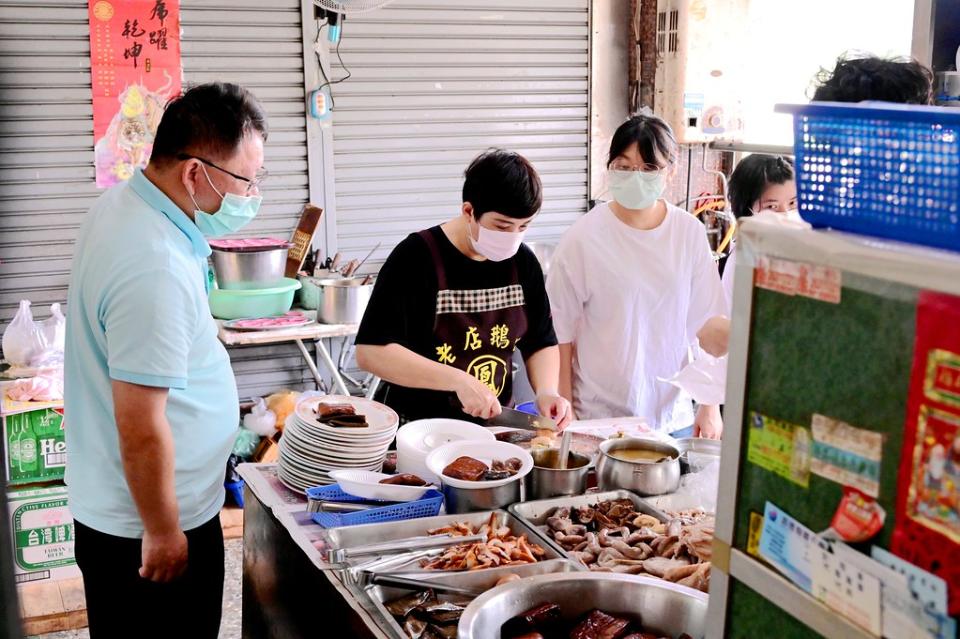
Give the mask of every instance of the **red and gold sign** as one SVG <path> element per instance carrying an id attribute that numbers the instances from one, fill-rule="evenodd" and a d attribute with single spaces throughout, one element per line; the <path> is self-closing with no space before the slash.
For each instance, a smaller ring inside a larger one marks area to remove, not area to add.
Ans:
<path id="1" fill-rule="evenodd" d="M 106 187 L 128 179 L 136 168 L 145 166 L 152 150 L 153 139 L 166 102 L 181 91 L 181 74 L 179 0 L 88 0 L 89 11 L 96 177 L 97 185 Z"/>

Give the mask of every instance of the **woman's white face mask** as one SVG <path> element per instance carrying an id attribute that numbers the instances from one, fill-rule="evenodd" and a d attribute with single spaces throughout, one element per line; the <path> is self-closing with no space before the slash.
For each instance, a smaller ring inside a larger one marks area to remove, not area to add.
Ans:
<path id="1" fill-rule="evenodd" d="M 765 208 L 757 210 L 751 209 L 751 213 L 756 216 L 767 215 L 777 215 L 786 217 L 786 219 L 796 221 L 801 221 L 802 219 L 797 209 L 794 208 L 783 211 L 772 208 Z"/>
<path id="2" fill-rule="evenodd" d="M 474 239 L 472 231 L 468 234 L 475 251 L 487 259 L 496 262 L 504 261 L 514 256 L 518 251 L 524 239 L 525 230 L 516 232 L 508 231 L 500 231 L 486 228 L 476 220 L 474 222 L 478 228 L 478 237 Z"/>

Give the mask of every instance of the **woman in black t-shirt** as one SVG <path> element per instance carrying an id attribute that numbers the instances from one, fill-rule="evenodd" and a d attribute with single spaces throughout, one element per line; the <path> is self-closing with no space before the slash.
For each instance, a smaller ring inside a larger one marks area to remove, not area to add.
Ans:
<path id="1" fill-rule="evenodd" d="M 559 354 L 541 269 L 532 251 L 522 244 L 523 235 L 542 204 L 542 187 L 536 171 L 524 157 L 496 149 L 478 156 L 466 170 L 461 215 L 445 223 L 409 236 L 397 246 L 381 269 L 356 340 L 358 365 L 385 381 L 379 397 L 407 420 L 442 417 L 488 419 L 499 414 L 512 398 L 512 354 L 517 348 L 522 352 L 540 413 L 565 426 L 571 417 L 569 403 L 558 394 Z"/>

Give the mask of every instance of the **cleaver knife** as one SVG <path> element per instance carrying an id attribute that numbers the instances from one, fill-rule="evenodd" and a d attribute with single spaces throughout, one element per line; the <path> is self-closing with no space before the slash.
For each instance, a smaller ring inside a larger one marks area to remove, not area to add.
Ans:
<path id="1" fill-rule="evenodd" d="M 557 431 L 557 425 L 555 421 L 546 417 L 530 414 L 503 406 L 501 414 L 486 421 L 484 425 L 527 430 L 544 430 Z"/>

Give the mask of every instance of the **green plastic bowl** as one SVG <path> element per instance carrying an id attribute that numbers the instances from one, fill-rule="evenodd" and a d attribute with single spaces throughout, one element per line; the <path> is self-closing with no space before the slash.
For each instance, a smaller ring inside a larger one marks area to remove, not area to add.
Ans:
<path id="1" fill-rule="evenodd" d="M 209 294 L 209 303 L 212 314 L 215 318 L 227 320 L 249 318 L 258 318 L 282 315 L 291 309 L 295 293 L 302 285 L 299 280 L 284 277 L 282 285 L 265 289 L 239 290 L 233 290 L 213 288 Z"/>

